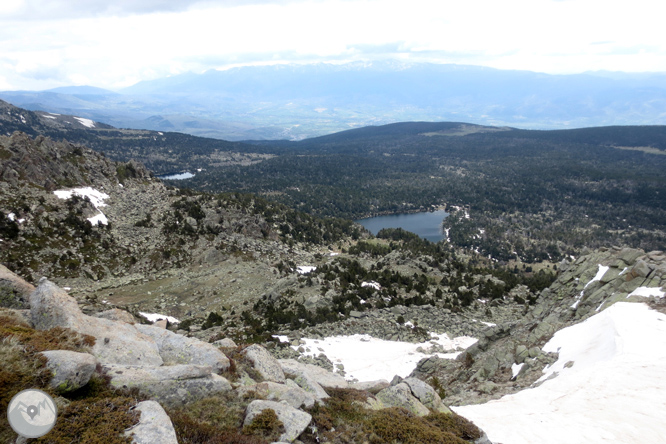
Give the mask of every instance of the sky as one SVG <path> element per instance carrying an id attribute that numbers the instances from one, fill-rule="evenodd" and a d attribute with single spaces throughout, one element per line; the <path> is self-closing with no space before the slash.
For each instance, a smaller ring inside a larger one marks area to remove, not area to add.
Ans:
<path id="1" fill-rule="evenodd" d="M 88 85 L 111 89 L 126 87 L 138 82 L 183 73 L 257 64 L 367 61 L 393 59 L 409 62 L 452 63 L 563 74 L 602 70 L 633 72 L 666 72 L 666 41 L 663 37 L 662 15 L 655 0 L 620 1 L 616 0 L 409 0 L 274 0 L 1 0 L 0 5 L 0 90 L 41 90 L 61 86 Z"/>

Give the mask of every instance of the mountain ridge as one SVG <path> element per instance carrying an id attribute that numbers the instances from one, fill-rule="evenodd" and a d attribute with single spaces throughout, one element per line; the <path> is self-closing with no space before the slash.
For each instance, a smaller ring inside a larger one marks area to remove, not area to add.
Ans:
<path id="1" fill-rule="evenodd" d="M 280 139 L 299 140 L 355 127 L 406 121 L 468 121 L 476 124 L 544 129 L 635 124 L 663 124 L 666 99 L 666 77 L 661 72 L 643 76 L 618 73 L 555 75 L 525 71 L 511 71 L 468 65 L 406 64 L 398 62 L 368 64 L 360 63 L 340 64 L 246 66 L 221 71 L 210 70 L 201 74 L 189 73 L 139 83 L 119 91 L 116 95 L 72 95 L 50 92 L 1 92 L 0 98 L 27 108 L 80 115 L 118 127 L 161 129 L 169 128 L 195 135 L 205 135 L 229 140 Z M 163 122 L 154 122 L 156 116 L 162 116 Z"/>

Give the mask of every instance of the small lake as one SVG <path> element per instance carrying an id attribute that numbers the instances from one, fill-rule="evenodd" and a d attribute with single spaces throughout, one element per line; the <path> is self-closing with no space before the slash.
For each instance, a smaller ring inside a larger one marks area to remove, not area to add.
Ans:
<path id="1" fill-rule="evenodd" d="M 423 238 L 433 242 L 439 242 L 447 237 L 442 231 L 441 226 L 442 221 L 450 214 L 442 210 L 432 212 L 426 212 L 406 214 L 389 215 L 355 220 L 375 235 L 383 228 L 401 228 L 416 234 Z"/>

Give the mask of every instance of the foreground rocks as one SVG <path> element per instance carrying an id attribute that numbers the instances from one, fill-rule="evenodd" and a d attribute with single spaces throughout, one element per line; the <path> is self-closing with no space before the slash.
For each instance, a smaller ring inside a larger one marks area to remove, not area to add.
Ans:
<path id="1" fill-rule="evenodd" d="M 98 362 L 96 358 L 90 354 L 64 350 L 53 350 L 40 353 L 47 359 L 47 367 L 53 374 L 50 384 L 57 392 L 62 393 L 72 391 L 85 386 L 89 381 L 96 369 Z"/>
<path id="2" fill-rule="evenodd" d="M 293 442 L 306 428 L 310 423 L 312 419 L 312 415 L 296 409 L 284 403 L 271 401 L 257 400 L 249 404 L 244 422 L 244 426 L 250 425 L 255 417 L 263 411 L 267 409 L 273 410 L 276 414 L 278 418 L 284 425 L 285 431 L 279 438 L 280 441 L 289 442 Z"/>
<path id="3" fill-rule="evenodd" d="M 144 401 L 137 404 L 134 409 L 140 411 L 140 422 L 125 433 L 126 436 L 131 437 L 135 444 L 151 444 L 155 443 L 166 444 L 178 444 L 176 434 L 171 421 L 169 417 L 160 404 L 154 401 Z"/>

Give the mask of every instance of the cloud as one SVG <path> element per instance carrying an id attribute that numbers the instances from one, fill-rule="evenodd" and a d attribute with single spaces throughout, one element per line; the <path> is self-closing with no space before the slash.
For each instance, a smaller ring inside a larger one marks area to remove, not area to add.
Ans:
<path id="1" fill-rule="evenodd" d="M 196 8 L 225 7 L 232 7 L 253 5 L 286 4 L 296 2 L 300 0 L 198 0 L 2 0 L 0 7 L 0 17 L 25 20 L 46 20 L 78 18 L 101 16 L 125 16 L 158 13 L 181 12 Z"/>
<path id="2" fill-rule="evenodd" d="M 666 47 L 661 36 L 661 18 L 658 14 L 646 15 L 642 12 L 650 0 L 637 0 L 631 9 L 598 0 L 557 1 L 549 0 L 475 0 L 471 2 L 443 2 L 439 0 L 411 0 L 408 5 L 400 0 L 0 0 L 0 42 L 4 83 L 30 89 L 52 82 L 48 87 L 60 86 L 69 82 L 94 82 L 95 86 L 110 88 L 128 86 L 135 82 L 188 72 L 202 72 L 209 69 L 251 64 L 334 62 L 394 59 L 398 60 L 481 65 L 505 69 L 522 69 L 555 73 L 567 73 L 601 69 L 666 71 Z"/>

